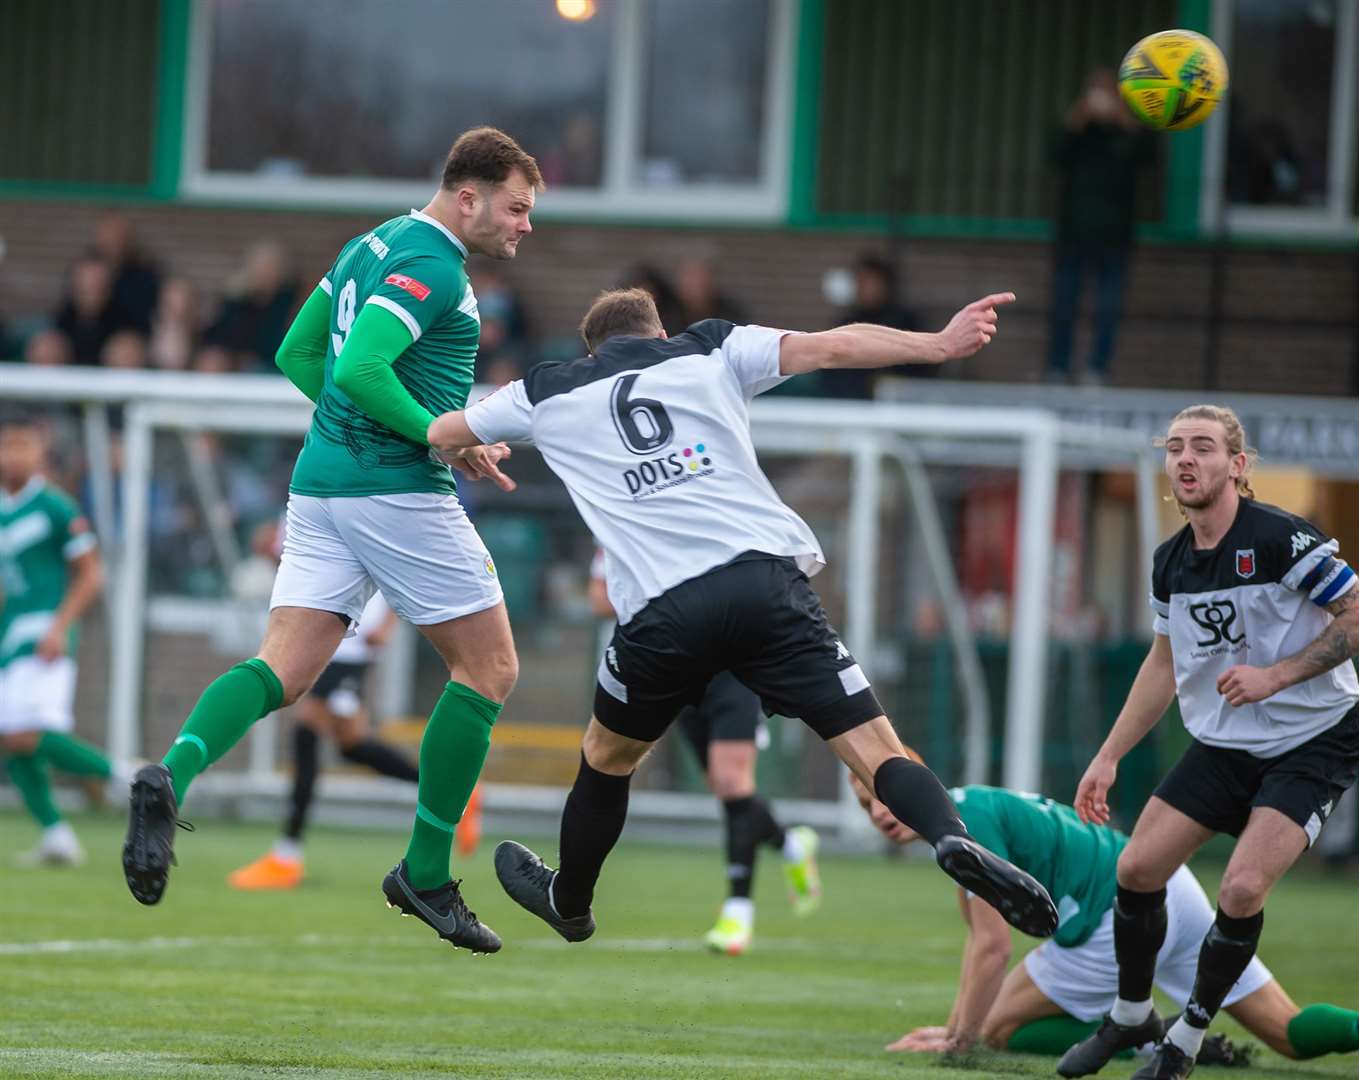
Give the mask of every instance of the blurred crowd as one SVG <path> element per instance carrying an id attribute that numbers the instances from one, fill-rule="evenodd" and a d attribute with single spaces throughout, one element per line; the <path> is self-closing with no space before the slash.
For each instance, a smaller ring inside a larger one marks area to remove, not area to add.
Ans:
<path id="1" fill-rule="evenodd" d="M 99 219 L 89 245 L 67 273 L 64 289 L 48 311 L 12 313 L 8 334 L 0 326 L 0 358 L 40 365 L 85 365 L 111 368 L 232 373 L 276 373 L 273 357 L 306 291 L 287 250 L 269 240 L 250 246 L 219 297 L 203 297 L 188 279 L 166 271 L 158 256 L 142 247 L 127 217 L 114 211 Z M 481 344 L 475 378 L 481 383 L 503 386 L 541 360 L 578 356 L 580 345 L 576 338 L 536 334 L 521 298 L 495 267 L 483 264 L 470 270 L 481 318 Z M 726 290 L 710 260 L 690 258 L 669 269 L 642 263 L 618 275 L 616 286 L 640 286 L 653 294 L 667 332 L 673 335 L 701 319 L 720 318 L 740 323 L 752 320 L 742 300 Z M 851 284 L 835 323 L 872 322 L 903 329 L 921 329 L 901 298 L 894 264 L 880 254 L 864 253 L 850 273 Z M 800 391 L 824 396 L 871 397 L 875 373 L 845 372 L 823 377 Z M 902 370 L 911 375 L 932 374 L 932 368 Z"/>

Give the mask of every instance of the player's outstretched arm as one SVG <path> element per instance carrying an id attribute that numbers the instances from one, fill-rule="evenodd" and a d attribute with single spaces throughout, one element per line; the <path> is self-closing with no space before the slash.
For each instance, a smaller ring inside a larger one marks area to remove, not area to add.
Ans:
<path id="1" fill-rule="evenodd" d="M 1155 725 L 1173 700 L 1176 690 L 1173 662 L 1169 636 L 1156 634 L 1148 654 L 1140 668 L 1125 703 L 1112 729 L 1079 783 L 1074 803 L 1078 816 L 1086 823 L 1107 824 L 1110 814 L 1106 797 L 1116 777 L 1118 763 Z"/>
<path id="2" fill-rule="evenodd" d="M 1325 605 L 1334 618 L 1315 640 L 1294 656 L 1285 658 L 1266 668 L 1258 668 L 1247 665 L 1236 665 L 1223 672 L 1217 683 L 1217 689 L 1233 707 L 1261 701 L 1286 688 L 1325 673 L 1359 655 L 1359 587 L 1352 587 L 1348 592 Z"/>
<path id="3" fill-rule="evenodd" d="M 324 368 L 330 312 L 330 296 L 318 285 L 302 306 L 286 334 L 276 354 L 275 363 L 287 378 L 314 402 L 318 400 L 324 385 Z"/>
<path id="4" fill-rule="evenodd" d="M 426 430 L 425 439 L 446 463 L 474 479 L 491 479 L 504 491 L 514 491 L 516 483 L 498 468 L 498 463 L 512 455 L 511 448 L 502 442 L 484 445 L 467 423 L 464 410 L 446 412 L 432 420 Z"/>
<path id="5" fill-rule="evenodd" d="M 950 1022 L 950 1050 L 967 1050 L 980 1041 L 985 1018 L 993 1006 L 1003 984 L 1012 949 L 1010 928 L 1001 915 L 987 903 L 978 899 L 965 897 L 962 902 L 967 906 L 969 931 L 954 1009 Z"/>
<path id="6" fill-rule="evenodd" d="M 937 333 L 922 333 L 897 330 L 871 324 L 854 324 L 816 333 L 784 335 L 780 344 L 780 374 L 791 375 L 832 368 L 875 368 L 914 363 L 941 363 L 971 356 L 991 341 L 998 329 L 997 307 L 1014 302 L 1016 296 L 1009 292 L 989 295 L 971 303 L 956 313 L 945 328 Z"/>

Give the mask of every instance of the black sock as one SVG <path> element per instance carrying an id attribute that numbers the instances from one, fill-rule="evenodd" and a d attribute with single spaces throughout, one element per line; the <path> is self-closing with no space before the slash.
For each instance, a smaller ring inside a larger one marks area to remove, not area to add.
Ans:
<path id="1" fill-rule="evenodd" d="M 1117 891 L 1113 917 L 1116 959 L 1119 967 L 1119 997 L 1128 1002 L 1146 1001 L 1151 997 L 1157 955 L 1165 939 L 1167 927 L 1166 888 L 1152 892 L 1136 892 L 1119 885 Z"/>
<path id="2" fill-rule="evenodd" d="M 631 775 L 614 776 L 592 769 L 582 754 L 578 774 L 566 801 L 562 817 L 560 839 L 560 868 L 553 883 L 553 900 L 558 914 L 564 917 L 579 916 L 589 910 L 594 888 L 605 860 L 619 838 L 626 818 Z"/>
<path id="3" fill-rule="evenodd" d="M 776 819 L 768 802 L 757 794 L 751 797 L 754 817 L 754 828 L 757 842 L 773 848 L 781 850 L 785 844 L 786 830 Z"/>
<path id="4" fill-rule="evenodd" d="M 410 782 L 418 782 L 418 768 L 415 763 L 389 745 L 374 738 L 369 737 L 347 747 L 341 748 L 341 754 L 343 758 L 354 763 L 364 765 L 383 775 Z"/>
<path id="5" fill-rule="evenodd" d="M 751 891 L 757 842 L 753 805 L 755 800 L 753 796 L 723 800 L 727 870 L 730 897 L 749 898 Z"/>
<path id="6" fill-rule="evenodd" d="M 1196 980 L 1183 1015 L 1185 1022 L 1195 1028 L 1206 1029 L 1220 1008 L 1225 997 L 1241 976 L 1256 952 L 1263 924 L 1263 911 L 1245 918 L 1232 918 L 1219 909 L 1214 923 L 1206 935 L 1200 952 Z"/>
<path id="7" fill-rule="evenodd" d="M 887 760 L 879 767 L 874 777 L 874 789 L 879 800 L 902 822 L 933 846 L 949 835 L 968 836 L 967 830 L 946 790 L 930 769 L 905 757 L 894 757 Z"/>
<path id="8" fill-rule="evenodd" d="M 300 840 L 305 827 L 318 772 L 318 737 L 314 731 L 302 724 L 296 724 L 293 730 L 294 777 L 289 811 L 285 820 L 284 833 L 287 838 L 296 841 Z"/>

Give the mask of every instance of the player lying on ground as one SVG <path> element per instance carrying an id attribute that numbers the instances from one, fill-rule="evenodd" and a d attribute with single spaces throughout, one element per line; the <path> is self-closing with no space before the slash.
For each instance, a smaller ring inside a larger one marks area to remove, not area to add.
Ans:
<path id="1" fill-rule="evenodd" d="M 947 1026 L 918 1028 L 886 1047 L 893 1051 L 962 1051 L 981 1041 L 996 1049 L 1059 1055 L 1091 1034 L 1117 995 L 1118 973 L 1113 934 L 1114 866 L 1129 839 L 1109 826 L 1082 823 L 1072 809 L 1048 799 L 985 786 L 968 786 L 949 790 L 961 818 L 977 840 L 1034 875 L 1057 901 L 1061 922 L 1054 937 L 1042 943 L 1006 974 L 1011 948 L 1010 930 L 992 909 L 960 891 L 959 904 L 967 931 L 958 992 Z M 1294 1059 L 1359 1050 L 1359 1012 L 1321 1003 L 1300 1009 L 1256 956 L 1224 998 L 1224 1007 L 1241 1025 L 1279 1053 Z M 1213 922 L 1213 910 L 1189 867 L 1181 867 L 1169 880 L 1167 894 L 1168 926 L 1173 930 L 1155 958 L 1154 983 L 1179 1006 L 1188 999 L 1202 939 Z M 851 776 L 856 796 L 875 826 L 890 839 L 904 845 L 919 839 Z M 1250 1056 L 1221 1038 L 1205 1041 L 1200 1063 L 1238 1063 Z"/>
<path id="2" fill-rule="evenodd" d="M 477 307 L 463 264 L 469 252 L 509 260 L 530 230 L 529 215 L 542 182 L 537 165 L 509 136 L 481 127 L 461 135 L 449 153 L 440 188 L 425 208 L 384 223 L 350 241 L 300 311 L 279 350 L 278 365 L 317 406 L 290 484 L 286 536 L 265 637 L 257 656 L 231 669 L 206 689 L 162 763 L 144 768 L 133 787 L 131 818 L 123 853 L 125 877 L 136 900 L 154 905 L 165 890 L 179 806 L 193 778 L 228 751 L 261 716 L 297 700 L 313 685 L 377 588 L 400 616 L 420 629 L 446 662 L 450 680 L 430 715 L 420 752 L 417 812 L 407 853 L 382 884 L 389 903 L 431 925 L 442 938 L 475 951 L 497 951 L 501 942 L 466 906 L 449 873 L 452 837 L 485 760 L 493 724 L 517 677 L 517 662 L 495 566 L 459 503 L 449 467 L 431 454 L 425 434 L 436 413 L 465 404 L 480 336 Z M 476 473 L 507 449 L 475 449 L 460 465 Z"/>
<path id="3" fill-rule="evenodd" d="M 589 356 L 571 362 L 543 364 L 466 410 L 442 415 L 429 429 L 430 444 L 447 451 L 500 440 L 532 442 L 568 488 L 589 529 L 606 551 L 607 591 L 620 622 L 600 662 L 594 712 L 585 735 L 579 772 L 562 814 L 560 870 L 552 871 L 523 846 L 507 841 L 496 849 L 496 872 L 512 898 L 572 941 L 594 933 L 591 903 L 598 875 L 624 824 L 631 774 L 682 707 L 696 703 L 714 675 L 728 669 L 775 713 L 803 718 L 897 815 L 933 844 L 941 867 L 1028 933 L 1045 936 L 1056 928 L 1056 912 L 1042 885 L 972 840 L 942 786 L 927 768 L 909 759 L 860 667 L 834 633 L 806 576 L 825 565 L 820 546 L 804 522 L 780 500 L 758 465 L 749 429 L 749 400 L 795 374 L 827 367 L 879 366 L 965 357 L 985 346 L 997 329 L 996 307 L 1014 300 L 1012 294 L 993 295 L 967 306 L 937 335 L 860 325 L 809 335 L 708 319 L 667 340 L 651 297 L 638 289 L 599 296 L 581 325 Z"/>
<path id="4" fill-rule="evenodd" d="M 49 768 L 101 784 L 117 776 L 126 784 L 132 770 L 115 767 L 96 747 L 73 736 L 77 625 L 102 588 L 103 574 L 93 531 L 74 501 L 42 475 L 46 456 L 45 435 L 32 415 L 16 412 L 0 418 L 0 751 L 6 759 L 9 777 L 29 814 L 43 830 L 38 846 L 19 860 L 24 864 L 75 865 L 85 856 L 71 826 L 63 818 L 53 798 Z"/>
<path id="5" fill-rule="evenodd" d="M 809 826 L 784 827 L 777 821 L 768 802 L 759 795 L 756 785 L 756 763 L 759 749 L 769 742 L 759 698 L 727 671 L 715 675 L 697 703 L 681 709 L 676 722 L 702 768 L 710 790 L 722 802 L 728 891 L 717 922 L 703 937 L 711 950 L 735 956 L 747 950 L 752 943 L 755 908 L 751 897 L 758 846 L 767 846 L 781 853 L 790 897 L 797 915 L 808 915 L 820 905 L 820 879 L 816 859 L 818 836 Z M 616 614 L 607 597 L 603 550 L 592 560 L 589 593 L 592 610 L 602 618 L 613 619 Z"/>
<path id="6" fill-rule="evenodd" d="M 1216 832 L 1239 837 L 1219 887 L 1217 917 L 1203 940 L 1194 987 L 1182 1015 L 1169 1029 L 1151 1061 L 1134 1075 L 1141 1080 L 1179 1080 L 1191 1073 L 1204 1031 L 1257 950 L 1268 893 L 1317 836 L 1336 800 L 1353 784 L 1359 769 L 1359 682 L 1351 659 L 1359 650 L 1359 593 L 1354 572 L 1337 556 L 1338 544 L 1301 517 L 1256 501 L 1248 481 L 1252 458 L 1240 422 L 1230 409 L 1201 404 L 1178 413 L 1164 440 L 1166 473 L 1187 525 L 1155 552 L 1152 581 L 1155 638 L 1114 726 L 1077 788 L 1075 808 L 1085 821 L 1108 822 L 1107 796 L 1121 758 L 1153 728 L 1175 697 L 1193 742 L 1148 801 L 1118 862 L 1114 930 L 1119 969 L 1119 994 L 1099 1031 L 1070 1051 L 1058 1065 L 1062 1076 L 1094 1073 L 1120 1048 L 1141 1043 L 1162 1025 L 1150 1001 L 1155 958 L 1167 933 L 1166 887 L 1176 871 Z"/>

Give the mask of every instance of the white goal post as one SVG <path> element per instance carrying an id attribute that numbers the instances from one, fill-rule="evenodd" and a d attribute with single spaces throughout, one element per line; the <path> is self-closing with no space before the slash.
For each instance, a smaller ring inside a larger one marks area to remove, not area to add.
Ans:
<path id="1" fill-rule="evenodd" d="M 847 531 L 845 639 L 870 674 L 877 654 L 879 511 L 887 469 L 899 469 L 923 540 L 925 563 L 941 595 L 965 704 L 964 780 L 985 779 L 991 734 L 991 716 L 970 631 L 957 599 L 958 586 L 924 466 L 938 464 L 1018 468 L 1019 482 L 1015 592 L 1004 725 L 1006 752 L 1002 782 L 1015 790 L 1040 788 L 1054 527 L 1060 468 L 1132 470 L 1136 477 L 1139 554 L 1148 571 L 1156 539 L 1156 455 L 1143 433 L 1068 423 L 1043 410 L 772 398 L 758 398 L 750 410 L 755 447 L 764 455 L 839 456 L 851 462 Z M 147 560 L 153 437 L 159 431 L 302 436 L 312 409 L 284 379 L 267 376 L 39 368 L 6 365 L 0 399 L 82 407 L 95 525 L 114 569 L 107 738 L 110 753 L 128 759 L 141 749 L 142 687 L 147 601 Z M 710 798 L 639 791 L 633 809 L 642 816 L 713 818 Z M 797 805 L 805 820 L 853 833 L 865 823 L 844 783 L 839 802 Z M 560 806 L 561 791 L 498 784 L 488 792 L 488 807 L 533 810 Z M 122 521 L 116 529 L 107 408 L 123 406 Z M 251 788 L 273 795 L 281 788 L 264 758 L 250 772 L 212 777 L 214 789 Z M 335 794 L 362 790 L 364 781 L 336 787 Z"/>

